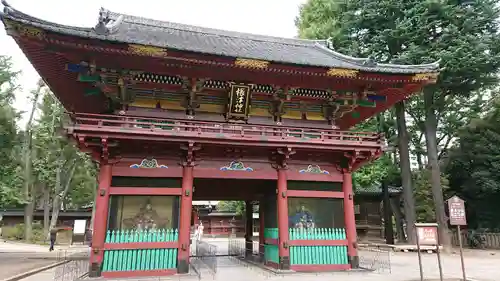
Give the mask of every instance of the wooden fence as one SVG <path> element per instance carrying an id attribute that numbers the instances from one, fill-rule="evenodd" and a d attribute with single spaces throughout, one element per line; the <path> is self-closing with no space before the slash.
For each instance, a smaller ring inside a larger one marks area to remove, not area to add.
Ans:
<path id="1" fill-rule="evenodd" d="M 483 242 L 482 247 L 482 248 L 491 249 L 500 249 L 500 233 L 492 233 L 480 232 L 476 232 L 477 237 L 480 237 Z M 462 237 L 462 242 L 464 247 L 470 247 L 469 242 L 469 237 L 472 233 L 464 231 L 461 233 Z M 459 246 L 458 237 L 458 233 L 454 230 L 452 237 L 452 244 L 455 246 Z"/>

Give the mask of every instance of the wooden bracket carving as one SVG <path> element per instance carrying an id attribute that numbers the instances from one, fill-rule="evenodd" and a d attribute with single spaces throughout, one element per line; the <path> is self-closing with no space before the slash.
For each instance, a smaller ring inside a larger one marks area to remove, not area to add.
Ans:
<path id="1" fill-rule="evenodd" d="M 275 161 L 272 165 L 273 168 L 278 170 L 279 169 L 288 169 L 288 162 L 291 156 L 295 154 L 297 152 L 290 147 L 285 147 L 287 148 L 278 148 L 276 152 L 276 156 Z"/>
<path id="2" fill-rule="evenodd" d="M 272 100 L 270 104 L 269 113 L 273 116 L 274 116 L 276 122 L 281 122 L 281 116 L 285 114 L 284 107 L 286 97 L 287 99 L 289 88 L 287 87 L 283 88 L 277 88 L 276 92 L 272 94 Z"/>
<path id="3" fill-rule="evenodd" d="M 103 138 L 102 140 L 101 138 L 102 152 L 101 157 L 104 162 L 107 163 L 108 163 L 109 157 L 109 153 L 108 140 L 107 138 Z"/>
<path id="4" fill-rule="evenodd" d="M 89 155 L 90 155 L 91 159 L 94 161 L 99 163 L 101 160 L 101 155 L 100 151 L 96 151 L 88 146 L 88 144 L 85 139 L 85 136 L 74 134 L 72 135 L 75 140 L 77 140 L 77 146 L 79 150 Z"/>
<path id="5" fill-rule="evenodd" d="M 183 84 L 182 88 L 187 92 L 186 98 L 182 101 L 182 105 L 186 110 L 186 114 L 189 116 L 195 116 L 195 109 L 199 108 L 200 104 L 197 94 L 202 90 L 206 79 L 202 79 L 192 78 L 183 77 Z"/>
<path id="6" fill-rule="evenodd" d="M 179 164 L 184 167 L 188 167 L 195 166 L 195 162 L 196 158 L 195 156 L 195 152 L 200 150 L 202 145 L 196 144 L 192 141 L 189 141 L 187 145 L 186 144 L 182 144 L 180 148 L 184 152 L 183 155 Z"/>
<path id="7" fill-rule="evenodd" d="M 344 173 L 350 173 L 354 171 L 353 168 L 357 161 L 360 154 L 358 150 L 356 150 L 352 152 L 345 152 L 344 155 L 346 162 L 344 165 L 343 170 Z"/>
<path id="8" fill-rule="evenodd" d="M 324 116 L 332 126 L 335 121 L 335 120 L 339 118 L 339 111 L 340 107 L 338 103 L 335 100 L 335 96 L 331 93 L 326 104 L 323 105 L 323 114 Z"/>
<path id="9" fill-rule="evenodd" d="M 367 162 L 373 161 L 374 160 L 378 158 L 382 153 L 381 149 L 376 149 L 378 150 L 371 150 L 366 152 L 368 153 L 364 154 L 361 154 L 357 149 L 353 152 L 349 153 L 348 152 L 344 153 L 344 156 L 347 160 L 347 167 L 343 167 L 343 172 L 347 172 L 350 173 L 355 171 L 361 167 L 361 166 Z"/>

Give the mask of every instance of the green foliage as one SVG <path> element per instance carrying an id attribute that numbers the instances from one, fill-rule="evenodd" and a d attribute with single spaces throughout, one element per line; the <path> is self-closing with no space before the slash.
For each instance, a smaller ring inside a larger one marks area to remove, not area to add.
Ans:
<path id="1" fill-rule="evenodd" d="M 408 64 L 417 64 L 433 62 L 439 60 L 442 70 L 436 85 L 426 89 L 427 105 L 426 109 L 421 97 L 414 97 L 407 104 L 406 109 L 413 122 L 409 126 L 409 133 L 415 153 L 420 160 L 425 153 L 432 159 L 439 159 L 446 155 L 447 149 L 457 135 L 458 129 L 480 115 L 485 103 L 484 91 L 498 82 L 497 71 L 500 65 L 500 36 L 498 36 L 499 0 L 476 1 L 468 5 L 460 5 L 460 2 L 452 0 L 437 1 L 397 0 L 353 0 L 347 1 L 325 0 L 310 0 L 301 7 L 296 23 L 301 38 L 318 39 L 330 39 L 331 43 L 336 51 L 357 57 L 371 57 L 378 62 Z M 360 170 L 355 176 L 355 181 L 360 183 L 379 180 L 381 173 L 386 173 L 389 167 L 384 164 L 390 162 L 382 160 Z M 419 171 L 415 178 L 417 189 L 416 200 L 422 204 L 430 204 L 430 185 L 428 171 Z M 437 136 L 438 151 L 426 151 L 424 143 L 424 130 L 431 141 Z M 418 207 L 419 218 L 427 220 L 433 217 L 431 205 Z M 388 137 L 389 145 L 394 143 L 393 135 Z M 465 177 L 469 172 L 462 170 L 461 176 Z M 435 207 L 441 207 L 443 203 L 438 200 Z M 445 221 L 441 214 L 438 221 Z M 365 127 L 370 127 L 370 119 Z M 421 170 L 425 168 L 422 161 Z M 437 123 L 432 122 L 435 116 Z M 433 182 L 434 187 L 440 184 Z"/>
<path id="2" fill-rule="evenodd" d="M 32 126 L 33 138 L 32 147 L 33 178 L 29 179 L 33 187 L 30 192 L 34 202 L 41 200 L 43 188 L 50 189 L 52 200 L 57 196 L 62 196 L 61 203 L 66 208 L 78 208 L 92 203 L 96 186 L 96 166 L 90 159 L 71 144 L 66 137 L 60 134 L 64 116 L 64 110 L 58 101 L 46 87 L 41 87 L 42 100 L 38 105 L 38 117 Z M 23 173 L 25 169 L 23 156 L 23 133 L 18 131 L 16 123 L 20 116 L 13 106 L 15 91 L 19 88 L 16 82 L 18 73 L 13 70 L 10 58 L 0 56 L 0 208 L 20 207 L 24 201 L 21 190 L 25 181 Z M 69 183 L 67 190 L 63 193 L 65 184 Z M 74 165 L 74 173 L 70 173 Z"/>
<path id="3" fill-rule="evenodd" d="M 20 202 L 20 190 L 22 183 L 22 178 L 20 177 L 19 160 L 18 156 L 20 149 L 19 145 L 20 137 L 17 132 L 16 123 L 19 117 L 19 115 L 12 106 L 14 99 L 15 91 L 18 87 L 16 81 L 16 79 L 19 73 L 14 71 L 9 57 L 0 56 L 0 207 L 16 205 Z"/>
<path id="4" fill-rule="evenodd" d="M 469 226 L 479 228 L 500 229 L 500 223 L 500 180 L 500 145 L 500 128 L 498 125 L 500 121 L 500 103 L 496 100 L 492 105 L 491 111 L 482 119 L 475 120 L 468 126 L 462 129 L 456 144 L 450 151 L 446 164 L 446 170 L 450 184 L 450 189 L 449 196 L 456 194 L 466 200 Z"/>
<path id="5" fill-rule="evenodd" d="M 2 229 L 2 236 L 7 239 L 10 240 L 22 240 L 24 239 L 25 227 L 24 223 L 20 223 L 13 226 L 3 226 Z M 46 240 L 44 236 L 43 227 L 41 223 L 39 222 L 34 222 L 33 225 L 33 234 L 30 242 L 38 243 L 42 243 Z"/>
<path id="6" fill-rule="evenodd" d="M 234 212 L 238 215 L 243 215 L 245 211 L 245 202 L 243 201 L 220 201 L 217 206 L 217 210 L 223 212 Z"/>
<path id="7" fill-rule="evenodd" d="M 93 191 L 96 187 L 96 168 L 87 155 L 81 152 L 70 142 L 66 136 L 60 134 L 64 116 L 64 109 L 51 92 L 45 92 L 41 103 L 39 107 L 40 115 L 34 128 L 34 143 L 35 151 L 34 168 L 37 179 L 43 186 L 50 187 L 54 196 L 62 196 L 62 204 L 67 208 L 78 208 L 89 204 L 93 201 L 94 195 Z M 70 184 L 65 192 L 65 184 Z"/>
<path id="8" fill-rule="evenodd" d="M 431 189 L 430 175 L 431 176 L 430 170 L 426 169 L 422 169 L 413 173 L 413 177 L 415 200 L 416 211 L 417 217 L 417 222 L 436 222 L 436 216 L 435 209 L 433 203 L 433 195 Z M 448 181 L 445 177 L 441 177 L 441 185 L 445 193 L 449 189 L 449 185 Z"/>

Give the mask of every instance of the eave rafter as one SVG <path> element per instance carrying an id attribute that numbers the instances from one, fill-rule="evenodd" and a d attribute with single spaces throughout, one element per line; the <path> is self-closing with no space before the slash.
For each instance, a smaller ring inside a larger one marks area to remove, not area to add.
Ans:
<path id="1" fill-rule="evenodd" d="M 103 41 L 90 40 L 78 37 L 45 32 L 36 28 L 11 21 L 10 26 L 11 34 L 26 45 L 33 43 L 46 45 L 46 49 L 57 49 L 57 53 L 67 56 L 73 62 L 79 62 L 81 55 L 77 54 L 84 50 L 87 56 L 95 60 L 95 65 L 114 66 L 116 70 L 129 69 L 148 69 L 164 72 L 157 74 L 180 78 L 184 77 L 202 79 L 209 81 L 246 81 L 260 85 L 269 85 L 273 88 L 270 93 L 267 89 L 262 92 L 255 91 L 259 87 L 254 87 L 255 94 L 272 94 L 281 88 L 290 87 L 299 90 L 313 87 L 323 89 L 340 89 L 344 87 L 350 90 L 364 84 L 371 84 L 375 93 L 384 88 L 395 88 L 401 84 L 411 84 L 400 94 L 405 96 L 409 94 L 408 89 L 413 88 L 418 89 L 429 83 L 435 83 L 438 73 L 425 73 L 402 75 L 394 75 L 365 72 L 350 69 L 307 67 L 301 67 L 265 61 L 252 60 L 243 58 L 229 58 L 185 52 L 141 45 L 117 44 L 110 45 Z M 93 95 L 101 93 L 108 97 L 120 96 L 120 103 L 126 104 L 134 98 L 126 94 L 128 87 L 143 87 L 159 91 L 163 88 L 179 89 L 182 85 L 164 83 L 159 88 L 156 83 L 137 79 L 140 75 L 144 75 L 143 71 L 132 70 L 136 74 L 129 74 L 128 78 L 123 80 L 127 85 L 118 86 L 116 91 L 102 80 L 94 83 L 91 89 L 85 89 L 85 95 Z M 340 119 L 338 127 L 344 129 L 351 127 L 352 125 L 373 115 L 373 110 L 367 109 L 357 110 L 358 105 L 352 105 L 344 104 L 342 110 L 335 111 L 335 107 L 324 107 L 328 114 L 336 116 L 332 119 Z M 296 91 L 290 95 L 293 100 L 315 100 L 328 101 L 329 97 L 298 96 Z M 197 99 L 193 98 L 186 105 L 190 111 L 196 108 Z M 215 89 L 203 87 L 205 91 L 225 92 L 225 85 Z M 388 107 L 394 103 L 387 102 L 381 107 L 377 106 L 377 110 Z M 400 95 L 397 99 L 402 100 Z M 350 115 L 345 117 L 346 112 Z"/>
<path id="2" fill-rule="evenodd" d="M 425 83 L 434 81 L 436 74 L 432 73 L 428 73 L 404 75 L 389 75 L 378 73 L 363 72 L 351 69 L 310 67 L 299 67 L 282 64 L 272 63 L 266 61 L 254 60 L 242 58 L 230 59 L 232 58 L 223 58 L 212 55 L 197 55 L 185 52 L 150 46 L 131 44 L 118 44 L 108 45 L 104 43 L 96 45 L 95 40 L 91 40 L 72 36 L 63 36 L 55 34 L 45 34 L 43 30 L 19 23 L 11 21 L 11 30 L 15 30 L 13 36 L 29 37 L 30 39 L 41 40 L 70 49 L 81 49 L 109 55 L 122 55 L 139 57 L 144 59 L 144 57 L 159 58 L 173 62 L 182 63 L 189 65 L 202 65 L 223 68 L 238 69 L 262 72 L 269 72 L 277 74 L 281 74 L 320 77 L 326 78 L 331 77 L 342 80 L 358 80 L 367 82 L 398 83 L 402 83 L 414 81 L 420 81 Z"/>

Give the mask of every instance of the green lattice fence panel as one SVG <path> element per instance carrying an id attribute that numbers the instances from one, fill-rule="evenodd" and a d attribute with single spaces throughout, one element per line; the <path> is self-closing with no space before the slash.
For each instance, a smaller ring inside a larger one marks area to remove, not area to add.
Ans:
<path id="1" fill-rule="evenodd" d="M 266 261 L 274 262 L 275 263 L 279 263 L 279 250 L 278 245 L 269 244 L 265 244 L 264 247 L 264 257 Z M 264 238 L 273 239 L 278 239 L 278 228 L 265 228 L 264 231 Z"/>
<path id="2" fill-rule="evenodd" d="M 105 250 L 104 257 L 102 272 L 112 271 L 129 271 L 150 270 L 173 269 L 177 267 L 177 248 L 166 248 L 164 249 L 137 249 L 115 250 Z M 178 240 L 178 229 L 162 229 L 160 230 L 152 230 L 136 231 L 124 230 L 108 231 L 106 237 L 105 243 L 128 243 L 151 242 L 174 242 Z"/>
<path id="3" fill-rule="evenodd" d="M 290 261 L 292 265 L 318 265 L 341 264 L 348 264 L 347 253 L 347 246 L 290 246 Z M 319 228 L 307 229 L 289 228 L 289 240 L 345 240 L 346 238 L 345 229 L 339 228 Z"/>
<path id="4" fill-rule="evenodd" d="M 278 228 L 265 228 L 264 231 L 264 238 L 274 239 L 278 239 Z"/>

